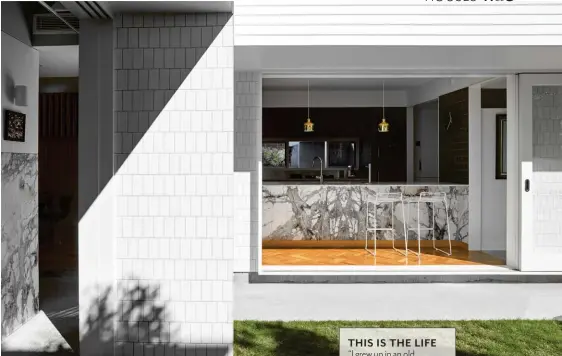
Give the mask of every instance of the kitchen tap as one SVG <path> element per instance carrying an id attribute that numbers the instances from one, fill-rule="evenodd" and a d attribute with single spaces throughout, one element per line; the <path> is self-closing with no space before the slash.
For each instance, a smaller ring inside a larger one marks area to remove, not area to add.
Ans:
<path id="1" fill-rule="evenodd" d="M 323 184 L 323 162 L 321 158 L 322 157 L 317 156 L 313 158 L 312 163 L 312 167 L 314 167 L 316 158 L 317 159 L 320 160 L 320 176 L 315 177 L 320 179 L 320 184 Z"/>
<path id="2" fill-rule="evenodd" d="M 346 174 L 347 178 L 355 177 L 354 176 L 352 169 L 352 165 L 348 166 L 346 170 Z"/>

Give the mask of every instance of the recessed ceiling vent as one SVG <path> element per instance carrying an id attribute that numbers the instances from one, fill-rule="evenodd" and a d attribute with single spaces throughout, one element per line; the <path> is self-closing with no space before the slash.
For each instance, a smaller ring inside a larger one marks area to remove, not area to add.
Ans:
<path id="1" fill-rule="evenodd" d="M 35 14 L 33 21 L 33 34 L 38 35 L 72 34 L 77 34 L 71 28 L 52 13 L 47 13 L 45 14 Z M 57 13 L 78 31 L 79 28 L 79 19 L 67 10 L 58 10 Z"/>

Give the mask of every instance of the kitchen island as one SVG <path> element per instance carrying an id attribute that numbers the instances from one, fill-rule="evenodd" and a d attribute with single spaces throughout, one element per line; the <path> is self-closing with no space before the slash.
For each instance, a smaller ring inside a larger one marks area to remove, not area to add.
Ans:
<path id="1" fill-rule="evenodd" d="M 369 199 L 374 200 L 375 193 L 402 192 L 406 203 L 405 215 L 407 228 L 416 228 L 418 217 L 416 199 L 421 192 L 446 192 L 449 205 L 449 216 L 451 240 L 468 243 L 468 185 L 446 184 L 415 184 L 393 183 L 380 184 L 357 181 L 335 181 L 322 184 L 318 181 L 303 181 L 299 182 L 289 181 L 264 181 L 262 189 L 262 238 L 264 242 L 269 241 L 357 241 L 365 239 L 366 217 L 366 204 Z M 404 240 L 404 231 L 402 217 L 402 204 L 394 204 L 394 212 L 389 204 L 379 205 L 376 212 L 377 224 L 381 227 L 390 227 L 393 219 L 397 234 L 396 239 Z M 440 240 L 447 239 L 446 212 L 443 204 L 435 204 L 435 239 Z M 421 227 L 431 227 L 433 208 L 431 203 L 421 205 L 420 217 Z M 377 240 L 390 240 L 392 236 L 390 231 L 378 231 Z M 433 235 L 431 231 L 422 231 L 421 239 L 431 239 Z M 416 231 L 409 231 L 408 240 L 417 240 Z M 371 205 L 368 211 L 373 211 Z"/>

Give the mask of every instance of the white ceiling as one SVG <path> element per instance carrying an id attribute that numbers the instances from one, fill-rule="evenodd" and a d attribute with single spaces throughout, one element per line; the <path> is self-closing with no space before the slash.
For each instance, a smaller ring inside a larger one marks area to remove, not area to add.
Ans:
<path id="1" fill-rule="evenodd" d="M 507 87 L 507 78 L 505 77 L 500 77 L 486 82 L 482 84 L 482 88 L 493 89 L 506 89 Z"/>
<path id="2" fill-rule="evenodd" d="M 165 13 L 186 12 L 233 12 L 233 3 L 230 1 L 98 1 L 113 14 L 124 12 L 130 13 L 153 12 Z"/>
<path id="3" fill-rule="evenodd" d="M 385 90 L 407 90 L 416 88 L 422 86 L 435 79 L 430 77 L 406 78 L 341 78 L 263 78 L 262 85 L 265 90 L 306 90 L 310 82 L 310 89 L 323 90 L 381 90 L 383 87 L 383 82 Z"/>
<path id="4" fill-rule="evenodd" d="M 560 58 L 562 58 L 562 46 L 537 46 L 533 47 L 521 46 L 291 46 L 235 46 L 234 65 L 237 70 L 260 71 L 271 74 L 294 74 L 305 73 L 309 74 L 350 73 L 390 74 L 467 75 L 489 75 L 512 74 L 524 72 L 560 72 Z"/>
<path id="5" fill-rule="evenodd" d="M 33 48 L 39 51 L 40 70 L 39 71 L 40 77 L 77 77 L 79 72 L 79 62 L 78 58 L 79 48 L 78 44 L 73 46 L 38 46 Z"/>

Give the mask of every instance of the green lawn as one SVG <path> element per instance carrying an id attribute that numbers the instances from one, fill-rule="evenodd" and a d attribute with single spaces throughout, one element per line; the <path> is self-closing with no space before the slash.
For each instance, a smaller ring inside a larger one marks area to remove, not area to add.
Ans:
<path id="1" fill-rule="evenodd" d="M 501 320 L 499 321 L 413 321 L 403 322 L 349 321 L 287 322 L 234 321 L 234 344 L 236 356 L 295 356 L 310 355 L 319 356 L 338 355 L 338 339 L 340 327 L 454 327 L 457 331 L 457 356 L 512 356 L 516 355 L 533 356 L 562 356 L 562 322 L 547 320 Z"/>

